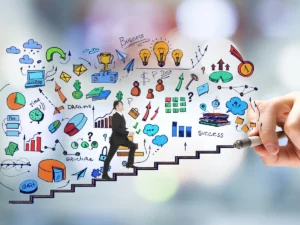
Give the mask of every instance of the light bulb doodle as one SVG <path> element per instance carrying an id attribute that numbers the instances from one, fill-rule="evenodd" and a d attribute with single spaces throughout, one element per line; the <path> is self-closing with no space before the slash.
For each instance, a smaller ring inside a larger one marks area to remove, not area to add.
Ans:
<path id="1" fill-rule="evenodd" d="M 163 41 L 160 41 L 158 42 L 154 45 L 153 50 L 157 58 L 158 64 L 161 67 L 163 67 L 165 64 L 166 57 L 169 52 L 169 47 L 167 43 Z"/>
<path id="2" fill-rule="evenodd" d="M 172 52 L 172 57 L 174 60 L 176 66 L 179 66 L 182 58 L 183 56 L 183 52 L 181 50 L 177 49 Z"/>
<path id="3" fill-rule="evenodd" d="M 148 62 L 151 55 L 151 52 L 147 49 L 142 49 L 139 54 L 144 66 L 148 65 Z"/>

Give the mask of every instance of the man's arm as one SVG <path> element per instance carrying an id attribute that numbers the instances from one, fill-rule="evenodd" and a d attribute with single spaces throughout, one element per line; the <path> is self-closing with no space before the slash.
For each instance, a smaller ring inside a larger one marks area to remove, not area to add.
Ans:
<path id="1" fill-rule="evenodd" d="M 121 128 L 120 125 L 121 122 L 120 117 L 119 119 L 117 115 L 113 115 L 112 122 L 112 128 L 113 132 L 115 132 L 119 134 L 123 135 L 127 137 L 129 133 L 127 130 L 126 132 L 126 128 Z"/>

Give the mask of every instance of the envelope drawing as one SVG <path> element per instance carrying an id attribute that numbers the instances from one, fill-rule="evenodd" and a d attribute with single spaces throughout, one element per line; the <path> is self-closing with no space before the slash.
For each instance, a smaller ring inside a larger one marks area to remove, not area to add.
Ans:
<path id="1" fill-rule="evenodd" d="M 68 83 L 68 82 L 71 78 L 72 77 L 68 74 L 64 72 L 62 72 L 60 76 L 60 80 L 61 79 L 67 83 Z"/>

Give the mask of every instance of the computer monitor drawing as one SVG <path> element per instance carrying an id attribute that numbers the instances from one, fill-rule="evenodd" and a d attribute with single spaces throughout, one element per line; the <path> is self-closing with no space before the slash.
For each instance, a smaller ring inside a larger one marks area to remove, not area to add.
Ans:
<path id="1" fill-rule="evenodd" d="M 43 70 L 28 70 L 27 73 L 27 81 L 25 85 L 25 89 L 26 88 L 38 87 L 45 86 L 45 71 Z"/>

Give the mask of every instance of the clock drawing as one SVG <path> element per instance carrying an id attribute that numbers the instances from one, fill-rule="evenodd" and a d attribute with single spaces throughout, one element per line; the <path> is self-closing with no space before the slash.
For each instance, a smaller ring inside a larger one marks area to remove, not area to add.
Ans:
<path id="1" fill-rule="evenodd" d="M 38 108 L 33 109 L 31 112 L 30 110 L 29 116 L 32 121 L 31 122 L 35 121 L 39 123 L 38 124 L 44 119 L 44 113 Z"/>

